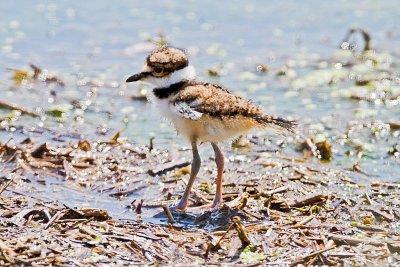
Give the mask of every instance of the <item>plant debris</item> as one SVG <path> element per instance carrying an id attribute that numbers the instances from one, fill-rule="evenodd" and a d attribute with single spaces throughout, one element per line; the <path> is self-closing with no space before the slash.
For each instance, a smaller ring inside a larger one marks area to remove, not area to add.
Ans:
<path id="1" fill-rule="evenodd" d="M 390 258 L 394 262 L 400 262 L 398 251 L 400 236 L 398 221 L 400 217 L 400 186 L 396 184 L 372 183 L 356 184 L 346 173 L 288 159 L 274 158 L 275 165 L 264 164 L 266 159 L 256 152 L 243 152 L 250 161 L 240 161 L 228 165 L 226 183 L 234 183 L 234 187 L 226 187 L 223 197 L 226 205 L 218 210 L 194 213 L 189 208 L 188 213 L 171 212 L 168 207 L 179 195 L 172 195 L 176 188 L 184 188 L 186 172 L 175 178 L 176 169 L 186 166 L 189 162 L 173 160 L 154 167 L 155 162 L 163 158 L 164 152 L 154 148 L 151 152 L 146 146 L 137 146 L 118 138 L 118 142 L 79 140 L 78 145 L 56 146 L 50 142 L 36 144 L 35 136 L 31 135 L 30 140 L 12 146 L 12 141 L 1 144 L 4 177 L 0 176 L 0 204 L 2 208 L 0 212 L 0 262 L 2 266 L 34 263 L 44 265 L 101 264 L 210 264 L 271 263 L 288 265 L 307 264 L 382 264 Z M 101 195 L 129 196 L 135 192 L 162 186 L 161 200 L 157 194 L 130 206 L 136 213 L 131 213 L 132 220 L 118 220 L 104 210 L 96 208 L 76 208 L 25 192 L 22 181 L 30 179 L 33 183 L 50 176 L 66 179 L 83 193 L 96 188 Z M 190 201 L 192 206 L 203 205 L 213 195 L 209 188 L 202 192 L 195 188 Z M 159 223 L 151 223 L 143 221 L 154 208 L 161 213 Z M 245 166 L 251 175 L 234 171 Z M 156 176 L 152 178 L 156 183 L 148 183 L 149 172 Z M 266 167 L 270 170 L 268 177 L 262 174 Z M 109 177 L 115 177 L 116 181 L 108 184 Z"/>
<path id="2" fill-rule="evenodd" d="M 33 64 L 29 64 L 30 69 L 32 70 L 26 70 L 10 68 L 6 69 L 14 74 L 12 78 L 15 84 L 15 85 L 19 86 L 24 83 L 24 81 L 30 82 L 33 81 L 41 81 L 47 83 L 55 83 L 60 86 L 64 86 L 65 85 L 63 81 L 59 78 L 58 77 L 51 74 L 49 74 L 48 70 L 45 70 Z"/>

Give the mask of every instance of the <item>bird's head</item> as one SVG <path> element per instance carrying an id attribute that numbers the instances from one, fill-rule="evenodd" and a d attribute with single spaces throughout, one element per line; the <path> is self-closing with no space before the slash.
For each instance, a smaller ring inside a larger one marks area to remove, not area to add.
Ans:
<path id="1" fill-rule="evenodd" d="M 157 88 L 169 87 L 171 85 L 182 81 L 183 80 L 193 80 L 195 77 L 195 71 L 193 67 L 189 65 L 189 62 L 186 54 L 183 50 L 176 48 L 165 46 L 160 48 L 153 50 L 147 58 L 143 68 L 140 72 L 129 77 L 126 82 L 142 81 L 150 84 Z"/>

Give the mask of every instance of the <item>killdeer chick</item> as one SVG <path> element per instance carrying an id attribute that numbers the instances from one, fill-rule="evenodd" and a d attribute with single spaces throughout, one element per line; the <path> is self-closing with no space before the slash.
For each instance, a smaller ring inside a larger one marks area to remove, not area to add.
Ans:
<path id="1" fill-rule="evenodd" d="M 173 47 L 164 46 L 151 52 L 140 72 L 128 78 L 126 82 L 142 81 L 152 85 L 152 99 L 163 115 L 173 122 L 178 133 L 184 136 L 190 143 L 192 147 L 193 158 L 191 166 L 190 178 L 184 193 L 178 204 L 172 208 L 180 210 L 186 210 L 188 203 L 189 195 L 195 179 L 200 169 L 201 161 L 197 147 L 200 142 L 210 142 L 215 154 L 215 161 L 217 166 L 216 193 L 214 201 L 206 206 L 213 209 L 222 205 L 222 182 L 224 167 L 224 156 L 217 144 L 225 140 L 234 138 L 253 128 L 266 128 L 271 127 L 289 131 L 293 131 L 296 122 L 264 114 L 260 107 L 253 105 L 250 101 L 231 93 L 226 89 L 214 84 L 196 81 L 195 68 L 189 64 L 187 56 L 184 51 Z"/>

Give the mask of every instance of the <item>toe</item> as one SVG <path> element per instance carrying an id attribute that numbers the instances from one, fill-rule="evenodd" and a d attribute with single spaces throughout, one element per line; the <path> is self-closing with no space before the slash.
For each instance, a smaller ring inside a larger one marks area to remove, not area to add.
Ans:
<path id="1" fill-rule="evenodd" d="M 182 211 L 182 212 L 186 211 L 186 207 L 185 207 L 178 205 L 174 205 L 176 206 L 171 206 L 170 209 L 173 210 L 178 211 Z"/>

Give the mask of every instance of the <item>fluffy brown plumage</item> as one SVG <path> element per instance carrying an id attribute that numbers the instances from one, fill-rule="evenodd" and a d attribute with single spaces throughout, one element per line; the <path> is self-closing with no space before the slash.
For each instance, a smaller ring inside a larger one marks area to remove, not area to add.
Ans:
<path id="1" fill-rule="evenodd" d="M 188 65 L 188 60 L 186 54 L 182 50 L 165 46 L 155 50 L 147 57 L 147 65 L 153 69 L 158 68 L 162 68 L 166 72 L 172 72 L 183 68 Z"/>
<path id="2" fill-rule="evenodd" d="M 264 114 L 262 108 L 253 104 L 248 100 L 233 94 L 228 90 L 220 86 L 209 83 L 201 83 L 190 81 L 182 85 L 182 86 L 171 99 L 170 102 L 174 104 L 181 102 L 187 103 L 193 110 L 222 120 L 231 119 L 232 117 L 239 116 L 249 120 L 253 120 L 256 127 L 278 126 L 284 129 L 292 132 L 296 125 L 295 121 L 286 120 L 281 118 Z"/>

